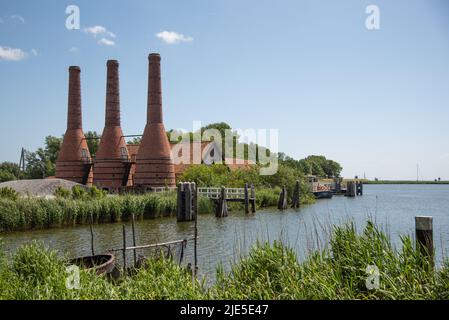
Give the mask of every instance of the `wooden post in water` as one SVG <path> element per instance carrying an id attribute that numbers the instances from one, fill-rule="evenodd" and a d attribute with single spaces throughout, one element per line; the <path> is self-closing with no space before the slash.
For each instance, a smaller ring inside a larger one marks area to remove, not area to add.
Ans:
<path id="1" fill-rule="evenodd" d="M 194 270 L 193 272 L 194 274 L 195 279 L 197 275 L 197 239 L 198 235 L 197 220 L 197 214 L 195 214 L 194 219 L 195 219 L 194 222 Z"/>
<path id="2" fill-rule="evenodd" d="M 248 214 L 249 212 L 249 200 L 248 187 L 248 183 L 245 183 L 244 190 L 244 203 L 245 213 Z"/>
<path id="3" fill-rule="evenodd" d="M 94 246 L 94 241 L 93 224 L 93 216 L 91 213 L 90 218 L 90 226 L 91 242 L 91 251 L 93 257 L 95 255 Z"/>
<path id="4" fill-rule="evenodd" d="M 227 208 L 226 193 L 226 189 L 223 185 L 221 188 L 220 197 L 218 200 L 218 202 L 216 214 L 217 217 L 224 217 L 228 216 Z"/>
<path id="5" fill-rule="evenodd" d="M 136 243 L 135 228 L 135 216 L 133 212 L 132 215 L 132 232 L 133 242 L 133 246 L 136 247 Z M 137 260 L 136 249 L 133 249 L 134 265 L 135 267 L 137 263 Z"/>
<path id="6" fill-rule="evenodd" d="M 192 219 L 192 191 L 191 184 L 188 182 L 184 184 L 185 201 L 184 210 L 185 210 L 184 217 L 184 221 L 191 221 Z"/>
<path id="7" fill-rule="evenodd" d="M 355 197 L 356 195 L 356 189 L 355 182 L 353 181 L 347 181 L 347 188 L 345 196 L 350 197 Z"/>
<path id="8" fill-rule="evenodd" d="M 424 255 L 428 256 L 431 260 L 431 264 L 433 267 L 434 260 L 434 256 L 433 233 L 433 217 L 429 216 L 416 216 L 415 219 L 416 244 Z"/>
<path id="9" fill-rule="evenodd" d="M 126 230 L 125 225 L 122 226 L 123 238 L 123 274 L 125 277 L 127 272 L 126 267 Z"/>
<path id="10" fill-rule="evenodd" d="M 254 185 L 252 183 L 251 188 L 251 209 L 252 213 L 255 213 L 256 211 L 256 197 Z"/>
<path id="11" fill-rule="evenodd" d="M 178 184 L 177 191 L 177 222 L 184 221 L 183 199 L 183 184 L 182 182 Z"/>
<path id="12" fill-rule="evenodd" d="M 197 187 L 195 182 L 192 182 L 192 188 L 193 206 L 192 204 L 193 210 L 193 216 L 192 218 L 196 220 L 198 212 L 198 192 Z"/>
<path id="13" fill-rule="evenodd" d="M 300 182 L 298 179 L 295 184 L 295 186 L 292 198 L 292 208 L 299 208 L 300 206 Z"/>
<path id="14" fill-rule="evenodd" d="M 362 196 L 363 194 L 363 182 L 359 181 L 357 181 L 356 184 L 356 195 L 358 196 Z"/>
<path id="15" fill-rule="evenodd" d="M 287 209 L 288 205 L 287 200 L 287 190 L 285 185 L 284 187 L 283 185 L 282 190 L 280 193 L 278 204 L 278 209 L 283 210 Z"/>

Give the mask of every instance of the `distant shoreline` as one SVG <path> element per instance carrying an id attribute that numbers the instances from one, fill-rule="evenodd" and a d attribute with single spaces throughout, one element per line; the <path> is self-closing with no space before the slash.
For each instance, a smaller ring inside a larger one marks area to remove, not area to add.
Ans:
<path id="1" fill-rule="evenodd" d="M 376 181 L 368 180 L 364 180 L 363 183 L 366 184 L 431 184 L 435 185 L 439 184 L 444 185 L 448 185 L 449 181 L 423 181 L 403 180 L 380 180 Z"/>

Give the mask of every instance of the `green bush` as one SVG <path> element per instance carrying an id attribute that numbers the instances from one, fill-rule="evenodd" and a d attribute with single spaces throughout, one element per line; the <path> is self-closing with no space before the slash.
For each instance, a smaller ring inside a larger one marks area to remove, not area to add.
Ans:
<path id="1" fill-rule="evenodd" d="M 57 198 L 58 197 L 66 199 L 70 197 L 71 197 L 71 191 L 63 187 L 59 186 L 55 189 L 54 194 Z"/>
<path id="2" fill-rule="evenodd" d="M 4 188 L 0 188 L 0 198 L 13 200 L 17 200 L 19 198 L 19 194 L 13 189 L 9 187 L 2 187 Z"/>

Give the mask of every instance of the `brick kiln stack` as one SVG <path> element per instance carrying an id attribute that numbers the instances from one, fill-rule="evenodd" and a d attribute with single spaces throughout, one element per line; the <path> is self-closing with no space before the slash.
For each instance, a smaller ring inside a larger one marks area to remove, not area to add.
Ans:
<path id="1" fill-rule="evenodd" d="M 123 186 L 128 186 L 132 184 L 130 177 L 130 165 L 128 151 L 121 127 L 120 106 L 119 79 L 119 64 L 117 60 L 107 60 L 107 67 L 106 101 L 105 120 L 105 125 L 95 157 L 93 183 L 99 188 L 114 192 Z"/>
<path id="2" fill-rule="evenodd" d="M 156 53 L 151 53 L 148 58 L 149 60 L 148 83 L 147 118 L 147 122 L 139 149 L 136 158 L 136 167 L 134 177 L 134 185 L 147 187 L 166 186 L 175 186 L 175 179 L 174 166 L 170 146 L 163 123 L 161 87 L 160 55 Z"/>
<path id="3" fill-rule="evenodd" d="M 67 127 L 56 163 L 56 177 L 72 181 L 83 184 L 91 185 L 93 176 L 91 168 L 92 166 L 90 153 L 87 144 L 82 128 L 81 90 L 80 79 L 80 75 L 81 69 L 77 66 L 70 66 L 69 71 L 68 108 Z"/>

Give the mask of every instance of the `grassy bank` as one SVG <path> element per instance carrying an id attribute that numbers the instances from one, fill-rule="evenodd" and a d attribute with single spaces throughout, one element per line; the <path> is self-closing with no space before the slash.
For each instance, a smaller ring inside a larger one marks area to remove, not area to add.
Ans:
<path id="1" fill-rule="evenodd" d="M 155 218 L 165 216 L 175 216 L 177 208 L 176 192 L 166 192 L 164 193 L 149 193 L 142 195 L 125 195 L 106 197 L 94 197 L 84 196 L 80 198 L 62 197 L 51 199 L 18 197 L 10 195 L 6 197 L 0 197 L 0 232 L 11 231 L 41 229 L 57 227 L 64 227 L 90 223 L 91 215 L 95 223 L 101 223 L 129 221 L 133 212 L 136 219 Z M 277 205 L 280 188 L 262 189 L 256 190 L 256 201 L 257 207 L 268 207 Z M 198 214 L 212 214 L 214 210 L 213 202 L 207 198 L 199 197 L 198 204 Z M 232 203 L 230 209 L 239 210 L 243 208 L 242 204 Z M 304 196 L 301 201 L 307 203 L 314 201 L 310 196 Z"/>
<path id="2" fill-rule="evenodd" d="M 410 237 L 402 238 L 402 247 L 397 250 L 393 247 L 389 239 L 370 222 L 362 233 L 357 233 L 353 225 L 334 228 L 333 235 L 328 249 L 312 253 L 304 262 L 299 262 L 294 251 L 280 242 L 276 242 L 272 244 L 262 243 L 255 245 L 248 255 L 232 266 L 232 271 L 226 272 L 218 265 L 216 282 L 209 286 L 205 286 L 205 281 L 192 281 L 189 273 L 172 260 L 160 259 L 149 260 L 148 269 L 138 271 L 137 274 L 115 283 L 81 270 L 79 290 L 66 289 L 66 270 L 67 260 L 39 244 L 34 243 L 20 248 L 8 262 L 4 255 L 0 255 L 0 299 L 449 299 L 449 263 L 445 263 L 441 268 L 435 271 L 431 267 L 428 260 L 413 246 Z M 379 289 L 368 290 L 366 286 L 367 273 L 366 269 L 368 265 L 376 265 L 379 270 Z"/>

